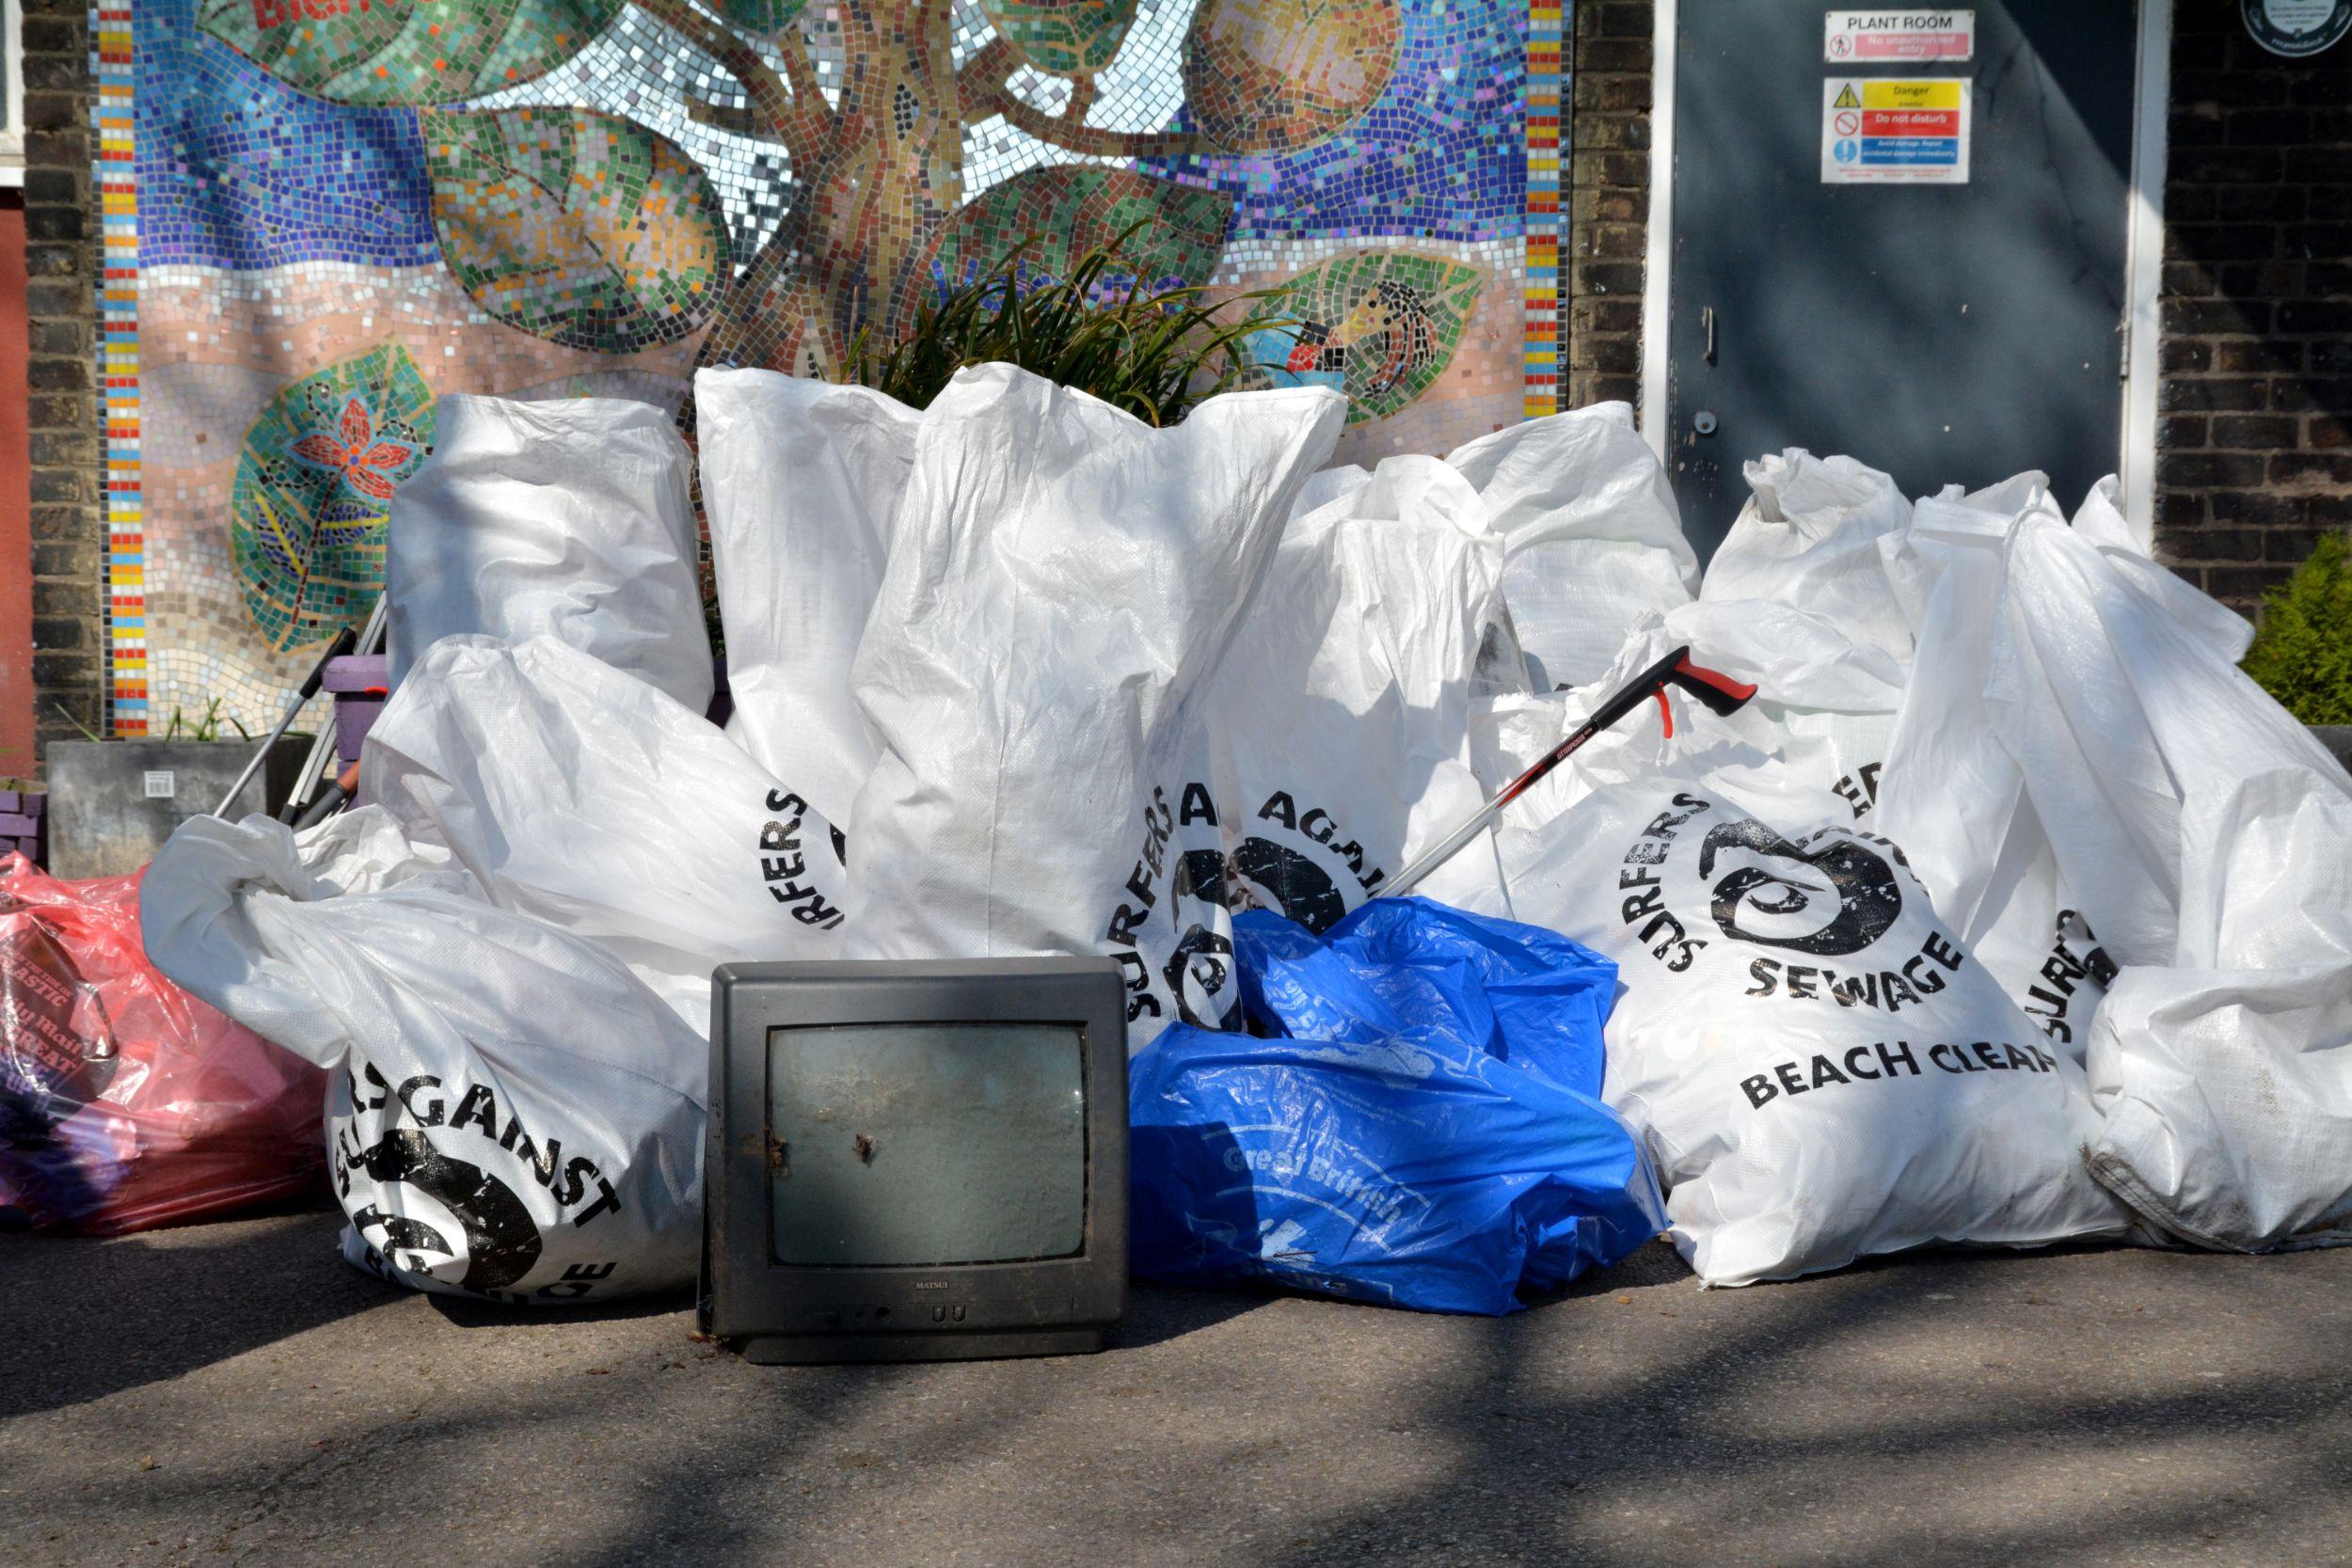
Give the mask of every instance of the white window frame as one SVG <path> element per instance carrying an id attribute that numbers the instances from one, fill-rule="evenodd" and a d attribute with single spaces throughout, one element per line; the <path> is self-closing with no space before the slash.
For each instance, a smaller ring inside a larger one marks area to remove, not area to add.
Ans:
<path id="1" fill-rule="evenodd" d="M 24 173 L 24 121 L 21 0 L 0 0 L 0 187 L 22 186 Z"/>
<path id="2" fill-rule="evenodd" d="M 2128 522 L 2143 546 L 2153 543 L 2164 194 L 2173 0 L 2139 0 L 2133 143 L 2129 171 L 2123 387 L 2120 451 L 2123 508 Z M 1643 360 L 1640 429 L 1662 460 L 1666 454 L 1665 415 L 1669 370 L 1667 337 L 1672 266 L 1676 54 L 1678 0 L 1656 0 L 1650 186 L 1643 321 Z"/>

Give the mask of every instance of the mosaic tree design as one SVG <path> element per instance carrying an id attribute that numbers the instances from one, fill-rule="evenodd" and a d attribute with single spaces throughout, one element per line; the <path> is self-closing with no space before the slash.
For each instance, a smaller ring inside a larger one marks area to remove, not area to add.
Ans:
<path id="1" fill-rule="evenodd" d="M 1341 135 L 1374 105 L 1398 68 L 1402 0 L 1199 0 L 1182 53 L 1185 112 L 1163 130 L 1118 130 L 1092 123 L 1099 81 L 1129 38 L 1137 0 L 977 0 L 994 35 L 956 63 L 956 0 L 841 0 L 817 8 L 841 73 L 822 86 L 804 0 L 634 0 L 723 72 L 680 84 L 694 119 L 780 148 L 789 166 L 789 211 L 755 256 L 732 257 L 725 215 L 703 170 L 647 125 L 589 109 L 482 107 L 478 100 L 557 70 L 615 24 L 623 0 L 202 0 L 199 25 L 293 87 L 338 103 L 412 109 L 425 143 L 435 226 L 447 264 L 486 312 L 525 331 L 568 346 L 625 353 L 705 331 L 702 361 L 825 373 L 861 328 L 898 333 L 923 299 L 1035 235 L 1029 264 L 1050 276 L 1076 254 L 1148 217 L 1136 257 L 1154 283 L 1203 283 L 1221 260 L 1233 212 L 1231 197 L 1119 166 L 1199 153 L 1295 152 Z M 1363 420 L 1398 409 L 1436 380 L 1459 340 L 1480 277 L 1474 270 L 1404 250 L 1365 249 L 1301 274 L 1295 314 L 1307 319 L 1306 341 L 1281 346 L 1279 375 L 1344 386 Z M 1083 162 L 1032 168 L 965 199 L 964 129 L 993 116 Z M 1053 113 L 1013 88 L 1025 70 L 1067 84 Z"/>

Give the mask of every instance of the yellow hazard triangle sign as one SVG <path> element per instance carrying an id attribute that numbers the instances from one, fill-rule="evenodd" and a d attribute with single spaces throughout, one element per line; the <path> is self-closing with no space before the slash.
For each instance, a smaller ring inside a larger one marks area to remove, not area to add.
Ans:
<path id="1" fill-rule="evenodd" d="M 1860 103 L 1851 84 L 1842 87 L 1833 104 L 1833 108 L 1860 108 Z"/>

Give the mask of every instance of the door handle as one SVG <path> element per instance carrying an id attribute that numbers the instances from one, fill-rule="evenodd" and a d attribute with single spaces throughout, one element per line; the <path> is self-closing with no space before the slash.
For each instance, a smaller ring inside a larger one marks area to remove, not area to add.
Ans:
<path id="1" fill-rule="evenodd" d="M 1703 359 L 1711 367 L 1717 362 L 1716 313 L 1713 307 L 1708 306 L 1702 309 L 1702 325 L 1704 335 Z"/>

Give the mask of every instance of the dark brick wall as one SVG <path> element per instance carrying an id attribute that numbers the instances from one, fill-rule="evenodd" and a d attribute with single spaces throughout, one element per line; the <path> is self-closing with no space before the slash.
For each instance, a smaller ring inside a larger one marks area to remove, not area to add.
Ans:
<path id="1" fill-rule="evenodd" d="M 24 82 L 27 137 L 25 189 L 34 654 L 33 672 L 41 740 L 77 733 L 59 710 L 95 730 L 103 722 L 103 528 L 94 360 L 98 228 L 92 198 L 89 50 L 86 0 L 24 0 Z"/>
<path id="2" fill-rule="evenodd" d="M 1653 9 L 1646 0 L 1579 0 L 1575 7 L 1569 140 L 1568 218 L 1565 247 L 1570 293 L 1565 325 L 1566 408 L 1609 400 L 1637 401 L 1641 356 L 1640 335 L 1649 166 Z"/>
<path id="3" fill-rule="evenodd" d="M 2352 40 L 2300 62 L 2267 54 L 2245 31 L 2235 0 L 2177 0 L 2167 188 L 2158 472 L 2158 546 L 2168 561 L 2217 596 L 2247 610 L 2309 553 L 2319 531 L 2352 525 Z"/>

